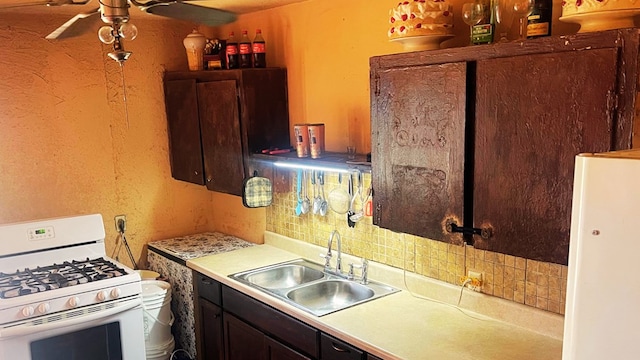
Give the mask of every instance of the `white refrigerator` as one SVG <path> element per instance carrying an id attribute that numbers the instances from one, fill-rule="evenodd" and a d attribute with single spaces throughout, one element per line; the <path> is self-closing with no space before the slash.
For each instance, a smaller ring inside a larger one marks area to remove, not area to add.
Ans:
<path id="1" fill-rule="evenodd" d="M 563 360 L 613 360 L 640 359 L 640 149 L 593 154 L 581 154 L 576 157 L 570 241 L 563 347 Z"/>

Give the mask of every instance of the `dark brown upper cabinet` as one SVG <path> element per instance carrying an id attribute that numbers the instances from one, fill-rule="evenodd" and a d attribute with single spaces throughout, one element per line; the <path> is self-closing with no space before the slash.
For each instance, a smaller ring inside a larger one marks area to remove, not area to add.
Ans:
<path id="1" fill-rule="evenodd" d="M 575 155 L 584 152 L 598 152 L 631 148 L 635 120 L 640 39 L 640 29 L 622 29 L 610 31 L 544 38 L 519 42 L 380 56 L 371 59 L 372 164 L 374 195 L 374 223 L 384 228 L 457 244 L 468 241 L 478 248 L 538 260 L 562 264 L 567 264 Z M 450 231 L 458 225 L 464 234 Z"/>
<path id="2" fill-rule="evenodd" d="M 262 69 L 174 72 L 166 72 L 164 81 L 172 176 L 176 179 L 204 185 L 210 190 L 241 196 L 243 179 L 248 175 L 248 155 L 273 147 L 286 148 L 290 146 L 286 70 L 275 68 Z"/>

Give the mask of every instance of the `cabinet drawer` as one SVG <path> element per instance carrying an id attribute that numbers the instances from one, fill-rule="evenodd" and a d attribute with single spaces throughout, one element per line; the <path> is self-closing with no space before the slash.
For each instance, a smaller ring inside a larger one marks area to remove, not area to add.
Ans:
<path id="1" fill-rule="evenodd" d="M 359 349 L 326 334 L 322 333 L 321 336 L 321 359 L 342 360 L 362 360 L 364 357 L 364 352 Z"/>
<path id="2" fill-rule="evenodd" d="M 217 281 L 195 271 L 193 273 L 194 282 L 196 287 L 196 292 L 198 296 L 204 298 L 217 305 L 221 307 L 221 284 Z"/>
<path id="3" fill-rule="evenodd" d="M 222 288 L 222 295 L 223 307 L 226 311 L 234 314 L 238 317 L 249 323 L 266 334 L 279 340 L 280 341 L 309 355 L 313 358 L 318 358 L 319 350 L 318 341 L 319 331 L 269 306 L 249 297 L 242 293 L 223 285 Z"/>

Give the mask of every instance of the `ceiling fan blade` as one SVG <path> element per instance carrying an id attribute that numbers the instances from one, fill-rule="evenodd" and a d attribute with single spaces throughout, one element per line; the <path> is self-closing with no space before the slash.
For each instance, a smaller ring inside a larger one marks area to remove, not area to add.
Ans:
<path id="1" fill-rule="evenodd" d="M 20 7 L 35 6 L 40 6 L 44 5 L 51 6 L 74 5 L 82 5 L 87 4 L 90 0 L 81 0 L 77 1 L 71 0 L 25 0 L 23 1 L 18 1 L 0 4 L 0 9 L 4 9 Z"/>
<path id="2" fill-rule="evenodd" d="M 178 1 L 164 2 L 154 2 L 147 3 L 140 7 L 142 11 L 161 16 L 189 21 L 210 26 L 216 26 L 234 22 L 237 18 L 236 14 L 228 11 L 191 4 Z"/>
<path id="3" fill-rule="evenodd" d="M 87 18 L 100 13 L 99 8 L 95 8 L 88 12 L 82 13 L 77 14 L 54 31 L 45 37 L 49 40 L 57 39 L 66 38 L 74 36 L 79 35 L 79 31 L 75 31 L 74 34 L 70 34 L 67 30 L 72 26 L 79 20 Z M 61 35 L 66 32 L 68 33 L 64 36 Z"/>

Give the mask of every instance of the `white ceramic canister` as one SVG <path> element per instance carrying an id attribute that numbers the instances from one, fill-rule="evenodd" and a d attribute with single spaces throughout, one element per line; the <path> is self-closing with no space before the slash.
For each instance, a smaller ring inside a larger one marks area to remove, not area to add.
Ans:
<path id="1" fill-rule="evenodd" d="M 195 71 L 204 69 L 204 51 L 206 43 L 206 37 L 194 29 L 183 41 L 184 46 L 186 50 L 188 61 L 189 70 Z"/>

